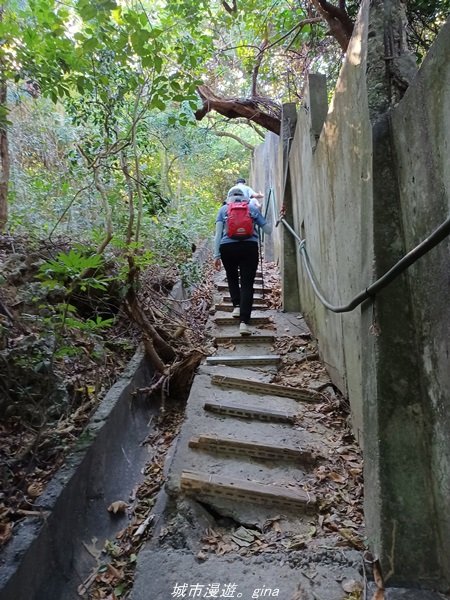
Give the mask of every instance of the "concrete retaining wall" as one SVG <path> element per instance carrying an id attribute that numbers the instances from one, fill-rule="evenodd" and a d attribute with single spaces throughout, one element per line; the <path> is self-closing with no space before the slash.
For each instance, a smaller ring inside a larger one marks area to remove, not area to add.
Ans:
<path id="1" fill-rule="evenodd" d="M 415 454 L 427 462 L 423 479 L 424 495 L 434 516 L 428 526 L 441 542 L 435 549 L 437 561 L 445 574 L 447 583 L 450 578 L 450 515 L 449 511 L 450 483 L 450 238 L 447 238 L 410 268 L 405 277 L 410 304 L 411 328 L 414 333 L 409 349 L 414 358 L 414 371 L 404 372 L 415 392 L 416 401 L 407 406 L 413 413 L 413 419 L 421 433 L 419 440 L 425 444 L 415 450 Z M 449 20 L 428 55 L 416 79 L 392 114 L 390 123 L 399 199 L 400 225 L 406 252 L 415 247 L 450 215 L 450 24 Z M 406 475 L 403 482 L 404 493 L 410 493 L 410 480 Z M 416 509 L 423 513 L 423 504 Z"/>
<path id="2" fill-rule="evenodd" d="M 450 23 L 446 24 L 401 102 L 389 97 L 384 43 L 388 37 L 382 26 L 402 8 L 396 0 L 364 2 L 327 115 L 323 108 L 323 88 L 320 78 L 311 78 L 308 98 L 297 114 L 297 125 L 290 149 L 288 185 L 284 185 L 280 158 L 285 141 L 282 136 L 277 147 L 270 135 L 255 157 L 273 172 L 264 178 L 275 188 L 279 205 L 291 196 L 293 226 L 305 241 L 310 261 L 323 295 L 334 305 L 345 305 L 440 225 L 449 215 L 450 63 Z M 367 529 L 370 546 L 380 558 L 387 584 L 447 590 L 450 586 L 450 519 L 447 506 L 450 495 L 450 365 L 449 243 L 448 238 L 382 291 L 373 302 L 367 302 L 350 313 L 335 314 L 318 302 L 299 260 L 288 258 L 289 268 L 296 267 L 300 307 L 320 344 L 321 352 L 334 382 L 350 398 L 354 432 L 364 447 Z M 273 250 L 281 263 L 286 259 L 285 249 L 279 243 Z M 261 169 L 254 170 L 256 188 Z"/>

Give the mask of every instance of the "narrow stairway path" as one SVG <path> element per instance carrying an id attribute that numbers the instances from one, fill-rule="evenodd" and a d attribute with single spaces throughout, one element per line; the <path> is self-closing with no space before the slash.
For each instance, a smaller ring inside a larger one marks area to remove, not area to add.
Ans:
<path id="1" fill-rule="evenodd" d="M 286 345 L 295 349 L 287 369 L 309 357 L 307 343 L 311 336 L 302 316 L 268 309 L 261 279 L 255 282 L 255 299 L 251 322 L 252 336 L 239 336 L 238 319 L 231 317 L 232 306 L 225 281 L 217 275 L 217 303 L 210 327 L 217 350 L 207 358 L 196 374 L 187 404 L 185 420 L 169 466 L 166 488 L 169 500 L 153 539 L 140 554 L 132 596 L 133 600 L 176 598 L 244 598 L 277 597 L 289 600 L 330 600 L 355 599 L 362 586 L 361 553 L 356 532 L 348 527 L 353 541 L 343 539 L 341 523 L 323 509 L 330 504 L 330 488 L 321 484 L 331 472 L 336 480 L 342 477 L 329 466 L 330 456 L 338 450 L 337 439 L 316 411 L 327 396 L 311 387 L 293 387 L 276 382 L 285 360 Z M 325 519 L 331 519 L 329 528 L 324 526 Z"/>

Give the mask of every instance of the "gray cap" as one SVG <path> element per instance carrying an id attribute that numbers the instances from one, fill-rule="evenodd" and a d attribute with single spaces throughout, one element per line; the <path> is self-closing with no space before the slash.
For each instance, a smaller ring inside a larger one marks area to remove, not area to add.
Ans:
<path id="1" fill-rule="evenodd" d="M 241 188 L 237 187 L 232 187 L 228 192 L 228 198 L 233 197 L 240 197 L 244 199 L 246 198 L 246 196 Z"/>

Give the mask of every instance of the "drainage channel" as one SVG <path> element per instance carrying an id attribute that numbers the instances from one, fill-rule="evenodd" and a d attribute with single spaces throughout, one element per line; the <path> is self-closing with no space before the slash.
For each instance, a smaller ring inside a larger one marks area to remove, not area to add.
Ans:
<path id="1" fill-rule="evenodd" d="M 113 546 L 116 536 L 128 523 L 127 510 L 133 503 L 133 492 L 143 481 L 145 467 L 151 458 L 146 440 L 155 433 L 159 408 L 134 392 L 148 385 L 152 375 L 142 353 L 137 352 L 120 378 L 103 400 L 83 434 L 75 450 L 57 473 L 35 505 L 35 511 L 41 511 L 41 517 L 28 518 L 18 526 L 14 536 L 1 555 L 0 600 L 67 600 L 90 596 L 80 593 L 89 576 L 104 559 L 102 551 L 109 542 Z"/>

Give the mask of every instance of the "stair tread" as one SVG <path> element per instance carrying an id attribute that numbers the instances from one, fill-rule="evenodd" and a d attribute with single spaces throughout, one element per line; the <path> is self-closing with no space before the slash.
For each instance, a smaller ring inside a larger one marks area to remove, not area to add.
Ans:
<path id="1" fill-rule="evenodd" d="M 235 343 L 273 343 L 276 338 L 274 335 L 255 334 L 250 336 L 232 335 L 223 335 L 215 336 L 214 340 L 218 344 L 230 342 Z"/>
<path id="2" fill-rule="evenodd" d="M 253 391 L 259 393 L 268 393 L 271 395 L 286 397 L 312 402 L 318 402 L 323 401 L 323 395 L 316 391 L 305 388 L 295 388 L 278 384 L 271 383 L 229 376 L 217 375 L 212 375 L 211 380 L 213 384 L 225 387 L 241 389 L 245 391 Z"/>
<path id="3" fill-rule="evenodd" d="M 308 448 L 301 448 L 258 441 L 252 441 L 230 437 L 207 434 L 201 434 L 192 438 L 189 443 L 189 447 L 198 449 L 213 450 L 221 451 L 226 453 L 243 454 L 247 456 L 259 458 L 267 458 L 273 460 L 295 460 L 304 463 L 312 464 L 316 462 L 320 456 L 318 452 Z"/>
<path id="4" fill-rule="evenodd" d="M 220 303 L 215 305 L 216 311 L 232 312 L 232 311 L 234 307 L 231 303 Z M 254 305 L 253 308 L 262 311 L 268 310 L 268 305 L 259 304 L 258 305 Z"/>
<path id="5" fill-rule="evenodd" d="M 233 317 L 215 317 L 213 320 L 216 325 L 238 325 L 237 319 Z M 259 317 L 251 317 L 249 325 L 258 325 L 271 324 L 272 322 L 271 318 L 267 316 L 263 316 Z"/>
<path id="6" fill-rule="evenodd" d="M 278 506 L 279 504 L 288 505 L 295 507 L 314 508 L 317 503 L 317 499 L 315 495 L 304 490 L 285 487 L 278 485 L 257 483 L 259 482 L 235 479 L 221 475 L 211 475 L 207 473 L 188 471 L 183 471 L 181 475 L 180 484 L 182 491 L 196 494 L 209 493 L 221 495 L 234 499 L 259 501 L 264 503 L 273 502 Z"/>
<path id="7" fill-rule="evenodd" d="M 254 356 L 237 355 L 233 353 L 229 355 L 218 355 L 207 357 L 206 362 L 208 365 L 218 364 L 249 365 L 276 365 L 280 362 L 281 358 L 279 355 L 252 355 Z"/>
<path id="8" fill-rule="evenodd" d="M 280 422 L 294 423 L 297 416 L 297 412 L 291 412 L 284 410 L 262 408 L 258 406 L 253 406 L 246 404 L 219 402 L 204 402 L 204 409 L 211 412 L 233 416 L 247 418 L 254 418 L 262 420 L 272 420 Z"/>

